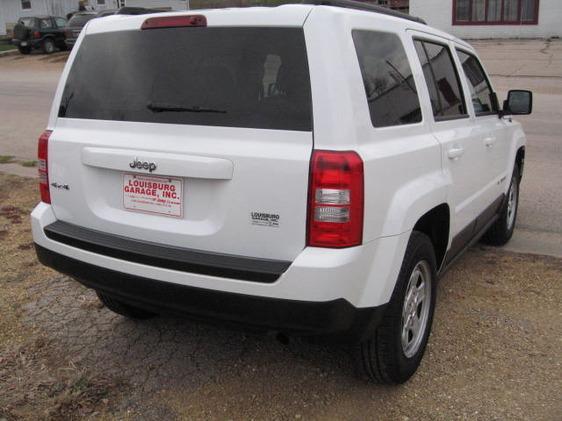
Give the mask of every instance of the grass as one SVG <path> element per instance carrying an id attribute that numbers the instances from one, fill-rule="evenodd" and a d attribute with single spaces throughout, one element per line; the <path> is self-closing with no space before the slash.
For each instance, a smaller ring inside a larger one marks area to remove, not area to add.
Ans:
<path id="1" fill-rule="evenodd" d="M 15 46 L 10 44 L 0 43 L 0 52 L 12 50 L 15 50 L 16 48 Z"/>
<path id="2" fill-rule="evenodd" d="M 38 162 L 35 160 L 16 160 L 14 156 L 6 155 L 0 155 L 0 164 L 18 163 L 19 164 L 24 167 L 33 168 L 31 167 L 36 167 Z"/>
<path id="3" fill-rule="evenodd" d="M 24 160 L 19 162 L 21 166 L 26 167 L 34 167 L 37 165 L 37 161 L 35 160 Z"/>
<path id="4" fill-rule="evenodd" d="M 14 162 L 14 158 L 13 156 L 5 155 L 0 155 L 0 164 L 5 164 Z"/>

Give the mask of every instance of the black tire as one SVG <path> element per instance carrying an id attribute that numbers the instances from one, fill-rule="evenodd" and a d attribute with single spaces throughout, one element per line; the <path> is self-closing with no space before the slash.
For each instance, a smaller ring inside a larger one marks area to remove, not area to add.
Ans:
<path id="1" fill-rule="evenodd" d="M 30 54 L 31 50 L 31 48 L 29 47 L 18 47 L 18 51 L 22 54 L 25 55 Z"/>
<path id="2" fill-rule="evenodd" d="M 133 319 L 148 319 L 156 316 L 156 314 L 143 309 L 138 308 L 125 303 L 111 296 L 97 290 L 98 297 L 103 304 L 110 310 L 125 317 Z"/>
<path id="3" fill-rule="evenodd" d="M 484 235 L 481 240 L 483 243 L 494 246 L 504 246 L 511 238 L 515 229 L 519 199 L 520 175 L 519 167 L 515 165 L 506 199 L 499 213 L 498 218 L 495 222 Z"/>
<path id="4" fill-rule="evenodd" d="M 54 51 L 55 53 L 56 47 L 54 41 L 50 38 L 46 38 L 42 43 L 42 51 L 46 54 L 52 54 Z"/>
<path id="5" fill-rule="evenodd" d="M 436 259 L 433 245 L 429 237 L 420 232 L 414 231 L 411 235 L 407 248 L 394 292 L 383 317 L 382 321 L 370 338 L 357 346 L 356 353 L 357 364 L 362 375 L 372 381 L 385 384 L 400 384 L 408 380 L 416 371 L 422 359 L 430 333 L 435 305 L 436 293 Z M 424 299 L 428 307 L 419 307 L 422 303 L 416 305 L 417 300 L 407 299 L 407 293 L 411 291 L 411 286 L 421 285 L 414 275 L 414 270 L 424 267 L 425 280 L 430 279 L 429 288 L 424 289 Z M 410 343 L 410 333 L 408 321 L 413 314 L 419 315 L 424 314 L 425 320 L 417 335 L 413 335 Z M 411 346 L 403 346 L 402 333 L 405 329 L 407 333 L 406 340 Z M 410 313 L 404 324 L 403 313 L 406 309 Z M 405 301 L 412 305 L 405 307 Z M 425 295 L 429 292 L 430 296 Z"/>

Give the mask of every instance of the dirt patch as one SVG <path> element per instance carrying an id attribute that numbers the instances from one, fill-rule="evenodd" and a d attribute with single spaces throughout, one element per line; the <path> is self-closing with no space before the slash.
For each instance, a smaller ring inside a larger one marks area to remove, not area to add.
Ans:
<path id="1" fill-rule="evenodd" d="M 87 368 L 75 363 L 75 358 L 53 340 L 53 336 L 26 317 L 26 306 L 37 299 L 44 291 L 33 286 L 40 285 L 43 279 L 61 278 L 56 273 L 40 265 L 35 258 L 28 217 L 33 207 L 38 201 L 38 191 L 36 181 L 8 175 L 0 174 L 0 269 L 0 308 L 2 312 L 0 319 L 0 419 L 77 419 L 87 415 L 108 413 L 113 409 L 115 400 L 126 388 L 126 383 L 116 375 L 106 377 L 100 370 Z"/>
<path id="2" fill-rule="evenodd" d="M 562 388 L 560 333 L 562 329 L 559 306 L 562 301 L 562 260 L 508 253 L 481 247 L 472 248 L 441 281 L 433 333 L 421 368 L 408 384 L 398 387 L 380 387 L 356 379 L 348 348 L 294 340 L 283 346 L 268 336 L 259 336 L 175 318 L 163 317 L 141 322 L 124 319 L 103 308 L 94 293 L 72 280 L 39 265 L 35 259 L 29 226 L 25 216 L 38 199 L 35 181 L 0 174 L 0 205 L 9 209 L 0 216 L 0 289 L 0 391 L 0 419 L 77 419 L 83 417 L 109 419 L 381 419 L 559 419 L 562 409 L 559 392 Z M 23 218 L 21 224 L 13 224 L 8 216 L 15 212 Z"/>
<path id="3" fill-rule="evenodd" d="M 0 217 L 3 217 L 8 220 L 10 224 L 20 224 L 22 220 L 22 215 L 25 214 L 25 211 L 21 209 L 14 206 L 8 205 L 0 206 Z"/>

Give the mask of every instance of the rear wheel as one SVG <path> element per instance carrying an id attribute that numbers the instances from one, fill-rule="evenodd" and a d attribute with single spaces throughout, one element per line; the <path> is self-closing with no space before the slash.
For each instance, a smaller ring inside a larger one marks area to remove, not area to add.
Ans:
<path id="1" fill-rule="evenodd" d="M 423 233 L 413 231 L 405 255 L 395 290 L 381 323 L 369 339 L 359 344 L 357 351 L 358 365 L 362 373 L 369 379 L 379 383 L 396 384 L 405 382 L 415 373 L 422 359 L 430 333 L 435 305 L 436 285 L 436 260 L 433 246 L 430 239 Z"/>
<path id="2" fill-rule="evenodd" d="M 501 209 L 498 218 L 485 234 L 482 238 L 482 242 L 495 246 L 501 246 L 506 244 L 512 237 L 515 227 L 518 208 L 519 196 L 519 188 L 520 178 L 518 165 L 515 166 L 506 200 Z"/>
<path id="3" fill-rule="evenodd" d="M 103 304 L 110 310 L 125 317 L 133 319 L 147 319 L 156 316 L 156 314 L 137 307 L 132 306 L 121 301 L 103 292 L 97 291 L 98 297 Z"/>
<path id="4" fill-rule="evenodd" d="M 45 54 L 52 54 L 55 50 L 55 44 L 52 39 L 48 38 L 44 40 L 42 44 L 42 49 Z"/>
<path id="5" fill-rule="evenodd" d="M 30 54 L 31 50 L 31 47 L 20 47 L 22 46 L 18 47 L 18 50 L 20 53 L 25 55 Z"/>

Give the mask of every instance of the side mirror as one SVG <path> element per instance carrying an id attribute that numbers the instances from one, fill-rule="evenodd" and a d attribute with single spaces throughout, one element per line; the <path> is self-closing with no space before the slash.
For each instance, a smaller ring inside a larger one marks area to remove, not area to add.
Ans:
<path id="1" fill-rule="evenodd" d="M 508 115 L 527 115 L 531 114 L 532 110 L 533 95 L 531 91 L 523 90 L 509 90 L 507 100 L 505 100 L 502 112 L 500 114 L 501 116 Z"/>

